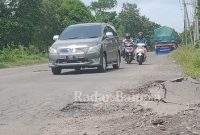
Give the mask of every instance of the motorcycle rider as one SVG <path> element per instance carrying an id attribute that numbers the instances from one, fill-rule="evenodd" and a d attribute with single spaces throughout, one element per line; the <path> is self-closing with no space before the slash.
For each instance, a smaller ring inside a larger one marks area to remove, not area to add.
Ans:
<path id="1" fill-rule="evenodd" d="M 123 39 L 123 43 L 129 42 L 133 42 L 133 40 L 131 38 L 130 33 L 127 33 L 124 40 Z"/>
<path id="2" fill-rule="evenodd" d="M 126 33 L 125 39 L 122 41 L 122 56 L 125 57 L 125 44 L 130 42 L 133 43 L 133 39 L 132 41 L 130 33 Z"/>
<path id="3" fill-rule="evenodd" d="M 138 39 L 136 40 L 136 44 L 141 43 L 142 43 L 146 44 L 146 47 L 145 47 L 147 50 L 148 52 L 150 50 L 148 44 L 147 46 L 147 40 L 144 35 L 143 32 L 139 32 L 138 35 Z"/>

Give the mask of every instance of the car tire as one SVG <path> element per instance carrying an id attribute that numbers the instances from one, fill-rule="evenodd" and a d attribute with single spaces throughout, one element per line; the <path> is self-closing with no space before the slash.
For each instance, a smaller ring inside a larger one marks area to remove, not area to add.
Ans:
<path id="1" fill-rule="evenodd" d="M 116 56 L 118 57 L 117 60 L 117 64 L 113 64 L 113 69 L 119 69 L 120 67 L 120 55 Z"/>
<path id="2" fill-rule="evenodd" d="M 62 69 L 58 67 L 53 67 L 51 68 L 53 75 L 59 75 L 61 73 Z"/>
<path id="3" fill-rule="evenodd" d="M 107 64 L 106 55 L 104 54 L 102 58 L 102 62 L 100 66 L 97 68 L 98 72 L 102 73 L 105 72 L 106 72 L 107 68 Z"/>
<path id="4" fill-rule="evenodd" d="M 82 70 L 80 69 L 82 68 L 76 68 L 73 70 L 78 71 Z"/>
<path id="5" fill-rule="evenodd" d="M 139 56 L 138 59 L 139 66 L 140 65 L 142 65 L 143 60 L 143 56 Z"/>

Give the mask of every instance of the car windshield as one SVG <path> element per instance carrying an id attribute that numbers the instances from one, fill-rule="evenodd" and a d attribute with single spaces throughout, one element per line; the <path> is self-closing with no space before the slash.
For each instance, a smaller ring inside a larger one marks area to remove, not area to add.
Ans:
<path id="1" fill-rule="evenodd" d="M 61 35 L 59 39 L 62 40 L 77 39 L 84 39 L 93 38 L 97 38 L 101 36 L 101 25 L 95 25 L 91 26 L 74 26 L 66 28 Z"/>

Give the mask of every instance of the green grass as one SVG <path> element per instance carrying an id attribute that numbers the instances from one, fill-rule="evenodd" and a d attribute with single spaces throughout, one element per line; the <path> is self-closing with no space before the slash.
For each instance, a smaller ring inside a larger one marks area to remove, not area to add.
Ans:
<path id="1" fill-rule="evenodd" d="M 0 51 L 0 68 L 5 68 L 19 66 L 24 65 L 28 65 L 35 64 L 44 63 L 48 61 L 47 55 L 44 55 L 40 54 L 38 49 L 37 49 L 33 46 L 27 47 L 20 46 L 16 47 L 11 47 L 5 48 L 1 50 Z"/>
<path id="2" fill-rule="evenodd" d="M 200 49 L 198 49 L 193 46 L 185 46 L 187 47 L 182 47 L 176 50 L 172 55 L 172 57 L 176 59 L 179 65 L 180 64 L 182 66 L 184 71 L 185 75 L 193 77 L 198 77 L 199 79 L 200 75 Z"/>

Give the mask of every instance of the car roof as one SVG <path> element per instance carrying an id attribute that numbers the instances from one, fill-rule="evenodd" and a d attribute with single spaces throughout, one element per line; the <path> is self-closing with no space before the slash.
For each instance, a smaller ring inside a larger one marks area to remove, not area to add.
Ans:
<path id="1" fill-rule="evenodd" d="M 109 24 L 105 23 L 81 23 L 79 24 L 74 24 L 69 26 L 69 27 L 80 26 L 93 26 L 100 25 L 105 26 L 109 26 L 113 28 L 113 26 Z"/>
<path id="2" fill-rule="evenodd" d="M 101 25 L 105 25 L 102 23 L 82 23 L 80 24 L 74 24 L 69 26 L 69 27 L 80 26 L 90 26 Z"/>
<path id="3" fill-rule="evenodd" d="M 82 23 L 78 24 L 74 24 L 67 27 L 71 27 L 82 26 L 96 26 L 101 25 L 103 27 L 109 26 L 110 27 L 115 31 L 116 31 L 115 27 L 107 23 Z"/>

